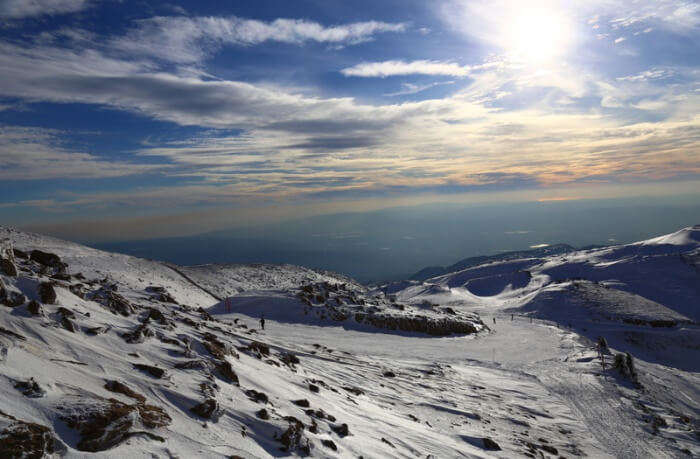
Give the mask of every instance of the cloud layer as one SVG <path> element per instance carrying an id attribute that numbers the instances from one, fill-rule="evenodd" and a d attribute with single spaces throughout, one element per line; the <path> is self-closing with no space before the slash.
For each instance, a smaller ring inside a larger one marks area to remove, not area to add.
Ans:
<path id="1" fill-rule="evenodd" d="M 697 29 L 697 7 L 684 2 L 661 1 L 653 7 L 623 8 L 619 2 L 598 0 L 570 18 L 582 31 L 578 41 L 589 40 L 590 63 L 581 61 L 579 53 L 554 61 L 525 63 L 496 48 L 503 44 L 495 34 L 500 11 L 487 2 L 446 1 L 436 14 L 457 31 L 449 38 L 461 46 L 465 35 L 482 46 L 474 58 L 416 58 L 417 53 L 402 47 L 405 54 L 393 57 L 377 43 L 387 34 L 419 44 L 438 35 L 435 30 L 387 19 L 324 25 L 322 21 L 280 18 L 266 21 L 235 16 L 158 16 L 129 22 L 117 33 L 109 34 L 63 25 L 34 35 L 0 39 L 0 111 L 13 112 L 20 104 L 30 109 L 56 103 L 68 112 L 75 105 L 133 115 L 140 121 L 192 128 L 189 135 L 164 140 L 141 133 L 141 146 L 109 155 L 100 149 L 72 146 L 67 130 L 6 123 L 0 129 L 0 180 L 25 182 L 83 177 L 124 179 L 124 186 L 76 193 L 58 185 L 51 193 L 1 205 L 87 209 L 98 207 L 128 208 L 138 201 L 142 207 L 231 205 L 258 200 L 347 199 L 396 194 L 447 193 L 687 179 L 700 177 L 700 80 L 697 66 L 684 60 L 659 62 L 641 60 L 649 29 L 687 36 Z M 280 79 L 265 67 L 252 78 L 240 70 L 236 49 L 245 48 L 281 56 L 279 44 L 291 45 L 284 53 L 298 53 L 299 62 Z M 84 2 L 60 2 L 43 11 L 59 13 L 86 7 Z M 295 80 L 297 67 L 317 65 Z M 137 179 L 149 175 L 165 179 L 157 182 Z M 28 9 L 11 17 L 37 15 Z M 468 13 L 472 16 L 458 25 L 457 19 Z M 506 11 L 512 2 L 498 0 Z M 443 94 L 434 96 L 437 85 Z M 606 61 L 607 67 L 592 64 Z"/>
<path id="2" fill-rule="evenodd" d="M 0 4 L 0 18 L 20 19 L 29 17 L 70 13 L 79 11 L 89 7 L 90 0 L 3 0 Z"/>
<path id="3" fill-rule="evenodd" d="M 389 23 L 378 21 L 367 21 L 327 27 L 315 22 L 305 20 L 280 18 L 270 22 L 234 17 L 180 17 L 157 17 L 140 21 L 137 26 L 124 36 L 113 40 L 112 44 L 115 48 L 138 55 L 155 57 L 178 63 L 192 63 L 202 61 L 213 51 L 225 45 L 251 46 L 269 41 L 274 42 L 299 45 L 308 42 L 324 43 L 337 46 L 352 45 L 372 40 L 376 34 L 391 32 L 404 32 L 408 26 L 403 23 Z"/>

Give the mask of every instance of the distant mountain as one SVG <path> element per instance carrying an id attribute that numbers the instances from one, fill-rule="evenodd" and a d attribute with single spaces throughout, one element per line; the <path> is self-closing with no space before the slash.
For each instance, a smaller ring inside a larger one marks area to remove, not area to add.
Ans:
<path id="1" fill-rule="evenodd" d="M 493 261 L 502 261 L 529 258 L 539 258 L 547 256 L 551 256 L 574 251 L 575 248 L 566 244 L 557 244 L 528 250 L 514 251 L 485 256 L 479 256 L 466 258 L 452 265 L 446 267 L 438 266 L 433 266 L 424 268 L 411 276 L 409 280 L 416 280 L 421 281 L 476 266 Z"/>

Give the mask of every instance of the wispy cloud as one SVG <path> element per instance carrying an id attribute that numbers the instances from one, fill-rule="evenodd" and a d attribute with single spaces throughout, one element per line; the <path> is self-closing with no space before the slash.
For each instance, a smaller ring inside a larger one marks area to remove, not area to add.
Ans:
<path id="1" fill-rule="evenodd" d="M 478 65 L 470 66 L 463 66 L 453 62 L 436 61 L 428 60 L 405 61 L 399 60 L 390 60 L 381 62 L 365 62 L 341 70 L 342 74 L 349 77 L 379 77 L 383 78 L 392 76 L 403 75 L 413 75 L 417 74 L 428 75 L 437 75 L 459 77 L 465 77 L 470 75 L 475 71 L 497 67 L 499 62 L 490 62 Z"/>
<path id="2" fill-rule="evenodd" d="M 227 45 L 248 46 L 270 41 L 297 45 L 309 42 L 324 43 L 337 46 L 352 45 L 372 40 L 376 34 L 391 32 L 404 32 L 408 26 L 403 23 L 389 23 L 378 21 L 358 22 L 327 27 L 316 22 L 298 19 L 279 19 L 269 22 L 237 17 L 197 17 L 170 16 L 157 17 L 139 21 L 137 26 L 124 36 L 112 40 L 111 46 L 138 55 L 155 57 L 178 63 L 190 63 L 199 62 L 221 47 Z"/>
<path id="3" fill-rule="evenodd" d="M 88 153 L 71 150 L 62 146 L 61 141 L 62 132 L 56 130 L 10 126 L 0 127 L 0 180 L 32 180 L 62 178 L 78 179 L 89 178 L 119 177 L 129 175 L 146 173 L 150 170 L 167 168 L 168 166 L 140 165 L 123 161 L 108 160 Z"/>
<path id="4" fill-rule="evenodd" d="M 402 89 L 398 91 L 390 93 L 385 94 L 385 96 L 389 97 L 405 95 L 416 94 L 438 86 L 451 85 L 455 83 L 455 81 L 446 81 L 442 82 L 436 82 L 420 85 L 419 84 L 405 83 L 402 84 Z"/>
<path id="5" fill-rule="evenodd" d="M 0 17 L 12 19 L 18 19 L 37 16 L 63 14 L 76 12 L 87 8 L 92 2 L 89 0 L 3 0 L 0 4 Z"/>

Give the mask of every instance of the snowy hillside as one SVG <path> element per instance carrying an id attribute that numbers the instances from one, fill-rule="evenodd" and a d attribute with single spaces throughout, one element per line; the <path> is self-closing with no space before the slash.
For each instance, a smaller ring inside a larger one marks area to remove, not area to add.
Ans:
<path id="1" fill-rule="evenodd" d="M 285 265 L 176 266 L 101 251 L 39 235 L 0 228 L 0 239 L 7 239 L 0 267 L 0 457 L 267 457 L 290 456 L 341 457 L 690 457 L 700 455 L 698 415 L 700 410 L 700 342 L 697 325 L 700 298 L 697 263 L 699 226 L 637 244 L 537 257 L 496 259 L 424 281 L 406 281 L 371 290 L 341 275 Z M 610 346 L 603 368 L 593 341 L 603 335 Z M 610 367 L 615 355 L 626 351 L 635 357 L 633 366 Z"/>

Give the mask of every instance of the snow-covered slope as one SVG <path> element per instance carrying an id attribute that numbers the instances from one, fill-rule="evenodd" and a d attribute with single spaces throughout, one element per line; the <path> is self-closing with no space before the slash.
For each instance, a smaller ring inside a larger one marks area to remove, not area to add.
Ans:
<path id="1" fill-rule="evenodd" d="M 92 249 L 48 237 L 0 228 L 0 239 L 8 238 L 16 250 L 0 254 L 0 457 L 139 457 L 266 457 L 289 456 L 344 457 L 678 457 L 700 455 L 697 436 L 700 387 L 696 357 L 700 347 L 691 307 L 679 308 L 680 298 L 693 299 L 697 228 L 638 244 L 540 258 L 497 260 L 423 282 L 411 281 L 371 290 L 343 276 L 291 266 L 252 265 L 180 267 Z M 608 366 L 602 369 L 592 341 L 602 333 L 614 351 L 630 351 L 635 357 L 637 378 L 633 381 Z M 645 285 L 665 302 L 638 292 L 638 266 L 669 269 Z M 615 266 L 614 278 L 583 280 L 558 278 L 568 267 L 598 274 Z M 257 323 L 262 314 L 267 322 L 263 331 Z"/>
<path id="2" fill-rule="evenodd" d="M 570 406 L 589 422 L 592 430 L 608 450 L 625 457 L 639 457 L 663 455 L 675 456 L 670 445 L 657 451 L 642 432 L 632 427 L 641 419 L 648 424 L 660 423 L 662 427 L 652 429 L 659 439 L 666 437 L 671 445 L 688 440 L 694 447 L 687 449 L 698 455 L 700 394 L 697 383 L 700 369 L 700 330 L 697 323 L 700 318 L 700 226 L 694 226 L 663 236 L 631 244 L 576 251 L 550 256 L 500 260 L 492 259 L 485 263 L 423 281 L 416 281 L 390 284 L 381 288 L 407 304 L 438 303 L 460 311 L 475 312 L 507 322 L 491 327 L 497 332 L 503 327 L 537 327 L 538 323 L 550 324 L 565 332 L 573 333 L 581 340 L 571 348 L 591 357 L 569 355 L 570 368 L 553 371 L 542 368 L 530 368 L 550 388 L 569 400 Z M 626 390 L 623 383 L 609 386 L 619 392 L 613 403 L 629 403 L 626 413 L 603 413 L 601 400 L 586 397 L 605 397 L 607 379 L 592 380 L 579 368 L 583 362 L 597 362 L 596 374 L 618 378 L 618 372 L 609 370 L 612 357 L 608 356 L 606 372 L 600 374 L 601 362 L 594 350 L 599 338 L 604 338 L 610 347 L 633 355 L 638 363 L 640 385 Z M 685 431 L 652 417 L 664 411 L 677 419 L 688 420 Z M 611 425 L 605 429 L 596 429 L 604 421 L 603 417 L 615 419 L 615 423 L 626 422 L 631 427 L 623 436 Z M 627 445 L 624 450 L 617 449 L 622 443 Z M 659 411 L 652 415 L 651 405 Z M 682 411 L 693 414 L 679 416 Z M 577 398 L 586 400 L 584 405 Z"/>

